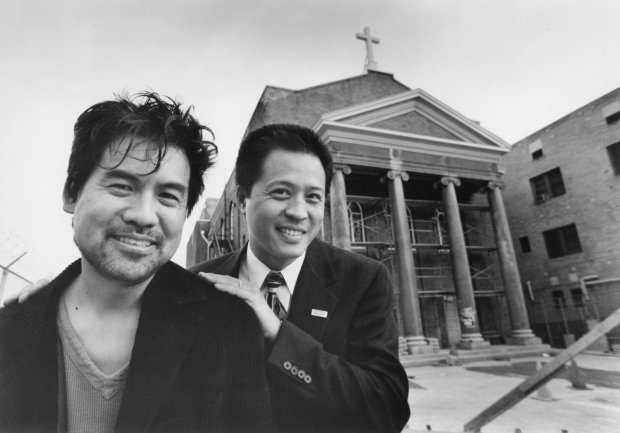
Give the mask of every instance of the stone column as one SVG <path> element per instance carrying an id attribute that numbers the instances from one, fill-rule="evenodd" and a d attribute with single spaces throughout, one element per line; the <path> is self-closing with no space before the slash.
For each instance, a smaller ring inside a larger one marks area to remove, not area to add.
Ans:
<path id="1" fill-rule="evenodd" d="M 334 164 L 334 170 L 330 188 L 330 210 L 332 238 L 333 245 L 346 250 L 351 250 L 351 239 L 348 212 L 344 175 L 352 173 L 350 166 L 339 164 Z"/>
<path id="2" fill-rule="evenodd" d="M 410 178 L 406 172 L 390 170 L 387 174 L 387 178 L 391 201 L 392 221 L 397 262 L 398 277 L 400 292 L 400 307 L 405 337 L 409 353 L 413 354 L 429 352 L 429 347 L 424 337 L 418 296 L 414 262 L 408 225 L 405 199 L 402 181 L 406 181 Z"/>
<path id="3" fill-rule="evenodd" d="M 499 262 L 504 284 L 506 297 L 512 328 L 511 338 L 507 343 L 521 345 L 534 345 L 541 344 L 541 340 L 534 335 L 530 327 L 519 273 L 501 191 L 503 184 L 496 181 L 488 182 L 487 193 L 495 235 Z"/>
<path id="4" fill-rule="evenodd" d="M 443 202 L 445 213 L 453 272 L 454 283 L 457 297 L 461 332 L 461 340 L 457 344 L 457 348 L 472 349 L 488 346 L 490 344 L 483 339 L 480 330 L 476 309 L 469 264 L 456 193 L 455 186 L 460 186 L 460 179 L 452 177 L 442 177 L 440 182 Z"/>

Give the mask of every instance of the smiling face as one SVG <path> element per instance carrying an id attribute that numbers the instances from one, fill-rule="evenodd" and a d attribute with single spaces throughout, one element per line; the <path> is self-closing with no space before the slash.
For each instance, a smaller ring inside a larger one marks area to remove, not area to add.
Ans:
<path id="1" fill-rule="evenodd" d="M 141 141 L 133 146 L 126 158 L 122 159 L 128 144 L 112 145 L 109 151 L 104 152 L 102 158 L 74 200 L 64 195 L 64 210 L 73 214 L 74 241 L 82 254 L 82 273 L 92 272 L 100 277 L 118 282 L 136 284 L 150 279 L 158 269 L 170 259 L 179 245 L 186 213 L 190 169 L 188 159 L 180 148 L 170 147 L 159 169 L 152 173 L 157 150 L 149 147 L 147 142 Z"/>
<path id="2" fill-rule="evenodd" d="M 239 193 L 238 200 L 246 215 L 249 238 L 249 246 L 257 257 L 272 270 L 280 270 L 302 255 L 321 228 L 324 215 L 325 187 L 325 172 L 319 159 L 313 154 L 298 152 L 292 152 L 279 149 L 272 151 L 264 160 L 261 175 L 253 185 L 249 197 Z"/>

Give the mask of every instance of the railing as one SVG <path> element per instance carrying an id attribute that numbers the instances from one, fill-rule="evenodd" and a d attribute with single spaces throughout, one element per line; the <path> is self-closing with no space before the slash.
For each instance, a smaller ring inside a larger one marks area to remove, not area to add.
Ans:
<path id="1" fill-rule="evenodd" d="M 582 336 L 596 323 L 613 312 L 620 303 L 620 279 L 614 278 L 587 282 L 587 289 L 571 288 L 563 291 L 569 296 L 555 299 L 549 298 L 540 298 L 528 302 L 528 310 L 530 322 L 536 335 L 540 336 L 545 342 L 553 347 L 566 347 L 571 344 L 574 339 Z M 620 331 L 613 331 L 608 336 L 609 344 L 620 344 Z"/>

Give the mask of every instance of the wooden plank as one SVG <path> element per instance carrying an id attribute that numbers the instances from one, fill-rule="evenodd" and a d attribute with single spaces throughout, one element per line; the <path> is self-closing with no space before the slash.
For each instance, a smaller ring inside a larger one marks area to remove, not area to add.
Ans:
<path id="1" fill-rule="evenodd" d="M 479 432 L 481 427 L 491 421 L 516 404 L 539 387 L 549 381 L 558 370 L 566 363 L 601 337 L 620 324 L 620 309 L 618 309 L 569 347 L 560 353 L 550 362 L 525 380 L 471 420 L 464 425 L 464 432 Z"/>

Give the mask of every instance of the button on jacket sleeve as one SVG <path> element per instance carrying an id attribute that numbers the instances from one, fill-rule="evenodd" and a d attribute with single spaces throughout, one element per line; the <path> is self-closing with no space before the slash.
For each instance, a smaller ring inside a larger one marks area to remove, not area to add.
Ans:
<path id="1" fill-rule="evenodd" d="M 296 287 L 289 318 L 283 322 L 278 335 L 267 357 L 268 373 L 276 419 L 283 431 L 319 431 L 400 432 L 410 416 L 407 402 L 408 380 L 398 358 L 397 329 L 393 314 L 393 298 L 391 284 L 385 267 L 376 262 L 326 246 L 310 249 Z M 327 317 L 312 315 L 312 308 L 327 311 Z M 333 280 L 325 267 L 329 263 L 334 267 Z M 328 257 L 321 257 L 323 249 Z"/>
<path id="2" fill-rule="evenodd" d="M 398 341 L 392 287 L 386 268 L 377 261 L 339 249 L 315 239 L 309 246 L 293 294 L 287 318 L 283 321 L 276 339 L 266 350 L 266 367 L 274 419 L 280 433 L 375 432 L 387 433 L 401 431 L 410 415 L 407 397 L 409 388 L 406 374 L 398 358 Z M 245 253 L 246 248 L 191 268 L 193 272 L 209 272 L 238 276 L 240 262 Z"/>

